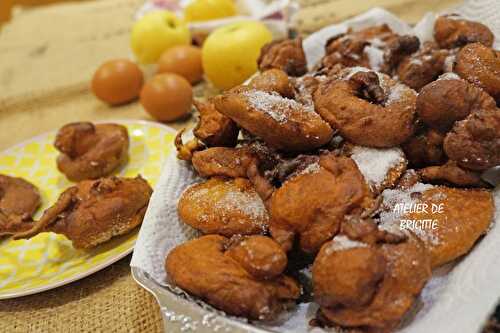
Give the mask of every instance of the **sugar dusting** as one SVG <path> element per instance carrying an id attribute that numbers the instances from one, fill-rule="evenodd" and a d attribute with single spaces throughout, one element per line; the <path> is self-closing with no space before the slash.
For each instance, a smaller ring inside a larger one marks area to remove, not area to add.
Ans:
<path id="1" fill-rule="evenodd" d="M 413 55 L 410 59 L 410 63 L 411 65 L 422 66 L 423 64 L 422 60 L 414 56 Z"/>
<path id="2" fill-rule="evenodd" d="M 359 66 L 356 66 L 354 67 L 347 68 L 341 72 L 345 75 L 344 78 L 345 80 L 349 80 L 351 77 L 357 73 L 362 72 L 369 72 L 374 71 L 368 68 Z"/>
<path id="3" fill-rule="evenodd" d="M 256 90 L 251 90 L 243 93 L 243 94 L 247 99 L 250 105 L 254 109 L 267 115 L 279 123 L 282 124 L 286 123 L 293 112 L 301 112 L 308 111 L 306 106 L 303 105 L 292 99 L 283 97 L 276 93 L 272 93 Z"/>
<path id="4" fill-rule="evenodd" d="M 387 43 L 379 38 L 378 37 L 374 37 L 374 38 L 368 40 L 368 41 L 371 45 L 375 47 L 382 48 L 386 47 Z"/>
<path id="5" fill-rule="evenodd" d="M 400 229 L 400 221 L 404 214 L 402 210 L 398 210 L 394 209 L 397 204 L 403 203 L 406 205 L 411 206 L 419 202 L 419 195 L 415 195 L 421 193 L 435 187 L 429 184 L 418 183 L 407 189 L 387 189 L 382 192 L 382 210 L 380 214 L 379 227 L 384 230 L 397 234 L 401 234 L 405 231 Z M 422 229 L 414 228 L 411 231 L 424 241 L 431 244 L 439 244 L 439 238 L 430 231 Z"/>
<path id="6" fill-rule="evenodd" d="M 434 187 L 433 185 L 429 184 L 418 183 L 407 189 L 387 189 L 382 192 L 382 197 L 383 201 L 382 205 L 384 210 L 380 213 L 380 217 L 381 227 L 388 223 L 391 224 L 396 223 L 399 227 L 399 220 L 402 216 L 402 213 L 394 210 L 393 208 L 400 203 L 410 204 L 414 204 L 418 202 L 418 198 L 413 193 L 422 193 Z"/>
<path id="7" fill-rule="evenodd" d="M 265 229 L 269 216 L 262 200 L 255 191 L 246 191 L 240 190 L 234 186 L 228 186 L 228 188 L 223 191 L 224 194 L 217 200 L 214 206 L 215 209 L 220 216 L 224 218 L 226 216 L 226 212 L 237 211 L 251 220 L 256 223 L 263 223 L 262 228 Z M 209 190 L 205 188 L 202 188 L 190 193 L 191 199 L 197 202 L 201 205 L 207 205 L 212 202 L 209 196 Z M 202 222 L 207 221 L 208 217 L 205 213 L 199 216 Z"/>
<path id="8" fill-rule="evenodd" d="M 267 219 L 267 212 L 265 208 L 264 204 L 256 192 L 250 192 L 239 191 L 235 189 L 227 192 L 220 199 L 214 207 L 221 210 L 221 212 L 225 210 L 237 210 L 241 212 L 245 215 L 249 217 L 253 220 L 258 220 Z"/>
<path id="9" fill-rule="evenodd" d="M 376 187 L 381 185 L 387 177 L 387 175 L 392 168 L 404 162 L 404 155 L 401 149 L 397 148 L 379 149 L 359 146 L 355 146 L 352 150 L 351 158 L 354 160 L 365 179 L 369 184 Z"/>
<path id="10" fill-rule="evenodd" d="M 457 74 L 452 72 L 448 72 L 439 76 L 437 80 L 462 80 L 460 76 Z"/>
<path id="11" fill-rule="evenodd" d="M 452 72 L 453 70 L 454 64 L 456 60 L 456 53 L 455 53 L 447 56 L 444 61 L 444 65 L 443 68 L 445 72 Z"/>
<path id="12" fill-rule="evenodd" d="M 325 253 L 328 255 L 336 251 L 339 251 L 346 250 L 354 248 L 367 247 L 367 244 L 362 242 L 349 239 L 347 236 L 343 235 L 339 235 L 335 237 L 334 237 L 332 241 L 325 250 Z"/>
<path id="13" fill-rule="evenodd" d="M 315 162 L 310 164 L 299 173 L 302 174 L 309 174 L 318 172 L 320 170 L 320 166 L 318 162 Z"/>
<path id="14" fill-rule="evenodd" d="M 376 47 L 372 46 L 369 45 L 364 48 L 364 51 L 368 57 L 369 62 L 370 66 L 373 70 L 380 71 L 381 67 L 384 62 L 384 51 Z"/>
<path id="15" fill-rule="evenodd" d="M 340 75 L 344 80 L 349 80 L 354 75 L 357 73 L 364 72 L 374 72 L 378 77 L 380 86 L 381 86 L 384 91 L 385 94 L 387 95 L 390 89 L 391 89 L 390 84 L 391 81 L 389 76 L 369 68 L 358 66 L 353 67 L 347 68 L 342 71 Z M 409 90 L 411 90 L 403 85 L 402 86 L 404 87 Z"/>
<path id="16" fill-rule="evenodd" d="M 310 112 L 314 112 L 315 110 L 313 99 L 313 97 L 311 91 L 307 86 L 305 82 L 306 79 L 312 77 L 309 75 L 305 75 L 305 76 L 298 78 L 294 81 L 297 92 L 295 97 L 298 102 L 303 105 L 305 111 Z"/>
<path id="17" fill-rule="evenodd" d="M 406 94 L 410 92 L 416 95 L 416 92 L 403 84 L 399 83 L 395 84 L 390 90 L 389 94 L 385 103 L 387 105 L 397 102 L 401 100 L 404 94 Z"/>

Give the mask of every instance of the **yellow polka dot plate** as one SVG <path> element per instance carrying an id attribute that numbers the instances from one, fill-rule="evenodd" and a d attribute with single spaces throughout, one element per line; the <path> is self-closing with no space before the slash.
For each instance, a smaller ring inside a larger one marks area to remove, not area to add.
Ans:
<path id="1" fill-rule="evenodd" d="M 126 235 L 115 238 L 91 250 L 77 250 L 73 248 L 70 241 L 63 236 L 52 233 L 42 233 L 29 240 L 14 240 L 6 239 L 0 240 L 0 299 L 12 298 L 36 293 L 54 288 L 78 280 L 108 266 L 130 253 L 133 249 L 138 234 L 138 230 Z M 42 196 L 42 206 L 35 215 L 35 219 L 39 218 L 44 210 L 54 203 L 61 192 L 72 185 L 56 168 L 56 158 L 58 153 L 53 146 L 55 131 L 32 138 L 0 153 L 0 173 L 24 178 L 38 187 Z M 141 174 L 154 187 L 159 177 L 163 163 L 172 150 L 175 133 L 171 128 L 157 123 L 131 120 L 132 121 L 113 121 L 122 124 L 128 128 L 130 138 L 129 159 L 128 164 L 116 172 L 118 176 L 131 177 Z"/>

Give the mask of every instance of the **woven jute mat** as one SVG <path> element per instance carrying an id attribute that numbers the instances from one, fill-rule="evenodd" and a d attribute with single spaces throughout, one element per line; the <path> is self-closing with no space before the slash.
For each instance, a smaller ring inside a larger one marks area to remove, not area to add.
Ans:
<path id="1" fill-rule="evenodd" d="M 130 276 L 130 255 L 120 261 L 96 274 L 60 288 L 19 299 L 0 301 L 0 332 L 103 332 L 161 332 L 163 328 L 158 307 L 148 292 L 137 285 Z"/>
<path id="2" fill-rule="evenodd" d="M 88 90 L 88 82 L 95 68 L 106 59 L 129 56 L 129 33 L 133 15 L 143 0 L 105 0 L 47 6 L 40 9 L 16 11 L 12 22 L 0 29 L 0 150 L 40 133 L 56 129 L 70 121 L 118 119 L 149 119 L 138 103 L 115 108 L 111 108 L 96 100 Z M 93 275 L 69 285 L 35 295 L 0 302 L 0 332 L 159 332 L 164 329 L 158 307 L 153 297 L 135 283 L 131 277 L 128 257 Z M 300 32 L 309 33 L 325 25 L 343 20 L 360 13 L 376 5 L 386 8 L 414 23 L 428 10 L 437 10 L 459 3 L 459 0 L 443 0 L 439 2 L 428 0 L 371 0 L 363 1 L 341 0 L 330 1 L 314 0 L 299 0 L 303 7 L 296 20 Z M 186 126 L 188 122 L 168 124 L 176 128 Z"/>

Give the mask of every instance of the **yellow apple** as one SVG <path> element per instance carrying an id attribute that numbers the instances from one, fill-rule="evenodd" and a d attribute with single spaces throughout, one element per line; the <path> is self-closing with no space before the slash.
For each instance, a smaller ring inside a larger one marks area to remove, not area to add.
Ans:
<path id="1" fill-rule="evenodd" d="M 202 59 L 204 72 L 207 78 L 219 89 L 228 89 L 242 83 L 253 74 L 257 71 L 257 62 L 262 46 L 272 40 L 272 35 L 268 28 L 262 23 L 255 21 L 241 21 L 224 26 L 213 31 L 204 42 L 202 50 Z"/>
<path id="2" fill-rule="evenodd" d="M 138 61 L 143 64 L 147 64 L 156 62 L 160 56 L 165 50 L 177 45 L 186 45 L 191 43 L 191 36 L 187 24 L 173 13 L 165 10 L 155 11 L 145 15 L 134 24 L 131 35 L 131 47 Z"/>
<path id="3" fill-rule="evenodd" d="M 186 7 L 184 11 L 184 18 L 189 22 L 205 21 L 210 20 L 226 17 L 233 16 L 236 14 L 236 7 L 233 0 L 192 0 Z"/>

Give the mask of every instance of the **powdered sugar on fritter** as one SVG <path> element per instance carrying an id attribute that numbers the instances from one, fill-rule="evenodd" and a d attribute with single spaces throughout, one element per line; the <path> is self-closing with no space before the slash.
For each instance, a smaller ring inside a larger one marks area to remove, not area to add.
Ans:
<path id="1" fill-rule="evenodd" d="M 283 97 L 276 93 L 272 93 L 256 90 L 251 90 L 243 93 L 251 107 L 269 116 L 280 124 L 286 123 L 292 111 L 293 112 L 303 112 L 305 108 L 303 105 L 294 100 Z"/>
<path id="2" fill-rule="evenodd" d="M 379 228 L 396 234 L 401 234 L 405 231 L 400 229 L 400 222 L 403 215 L 402 210 L 395 209 L 396 205 L 404 203 L 405 205 L 412 206 L 419 202 L 420 194 L 434 187 L 435 186 L 428 184 L 418 183 L 407 189 L 387 189 L 382 192 L 382 209 L 380 213 L 379 224 Z M 439 239 L 430 229 L 422 229 L 414 228 L 410 230 L 418 237 L 428 243 L 435 244 L 439 244 Z"/>
<path id="3" fill-rule="evenodd" d="M 251 192 L 239 190 L 230 186 L 216 202 L 214 206 L 216 211 L 220 216 L 224 216 L 226 211 L 238 211 L 253 221 L 262 221 L 267 222 L 268 218 L 268 214 L 263 202 L 256 192 Z M 191 199 L 196 202 L 201 206 L 208 205 L 211 200 L 208 196 L 210 191 L 204 187 L 190 193 Z M 208 216 L 200 214 L 199 219 L 203 221 L 208 220 Z"/>
<path id="4" fill-rule="evenodd" d="M 447 72 L 439 76 L 437 80 L 462 80 L 460 76 L 455 73 L 451 72 Z"/>
<path id="5" fill-rule="evenodd" d="M 409 205 L 414 204 L 418 202 L 418 198 L 415 197 L 415 193 L 422 193 L 434 187 L 433 185 L 429 184 L 418 183 L 407 189 L 387 189 L 382 192 L 382 210 L 380 214 L 380 218 L 381 226 L 388 223 L 395 223 L 399 225 L 399 221 L 402 216 L 399 210 L 394 210 L 394 208 L 397 204 L 404 203 Z"/>
<path id="6" fill-rule="evenodd" d="M 395 84 L 390 90 L 387 98 L 385 102 L 386 105 L 389 105 L 395 102 L 397 102 L 401 100 L 405 94 L 412 94 L 416 95 L 416 92 L 403 84 L 399 83 Z"/>
<path id="7" fill-rule="evenodd" d="M 369 72 L 374 71 L 368 68 L 359 66 L 357 66 L 353 67 L 347 68 L 341 72 L 345 75 L 344 78 L 345 80 L 349 80 L 354 74 L 361 72 Z"/>
<path id="8" fill-rule="evenodd" d="M 315 110 L 313 99 L 311 91 L 307 86 L 305 80 L 313 78 L 309 75 L 305 75 L 305 76 L 298 78 L 294 80 L 295 85 L 294 85 L 297 91 L 295 97 L 298 102 L 303 105 L 303 110 L 309 112 L 314 112 Z"/>
<path id="9" fill-rule="evenodd" d="M 368 57 L 369 63 L 371 68 L 376 71 L 379 71 L 384 62 L 384 51 L 376 47 L 372 46 L 369 45 L 364 48 L 364 52 Z"/>
<path id="10" fill-rule="evenodd" d="M 391 169 L 405 162 L 404 154 L 401 149 L 397 148 L 379 149 L 359 146 L 355 146 L 351 151 L 351 157 L 355 162 L 363 175 L 367 183 L 374 187 L 378 187 L 383 183 Z"/>
<path id="11" fill-rule="evenodd" d="M 215 207 L 221 211 L 234 209 L 241 211 L 245 215 L 249 217 L 253 220 L 261 220 L 267 218 L 267 212 L 263 203 L 258 194 L 254 192 L 250 193 L 236 190 L 232 190 L 225 193 L 216 204 Z"/>
<path id="12" fill-rule="evenodd" d="M 367 247 L 367 244 L 365 243 L 349 239 L 347 236 L 343 235 L 339 235 L 335 237 L 325 250 L 327 255 L 331 254 L 332 252 L 350 249 L 354 248 Z"/>
<path id="13" fill-rule="evenodd" d="M 320 166 L 318 162 L 315 162 L 310 164 L 301 171 L 300 174 L 309 174 L 318 172 L 320 170 Z"/>

